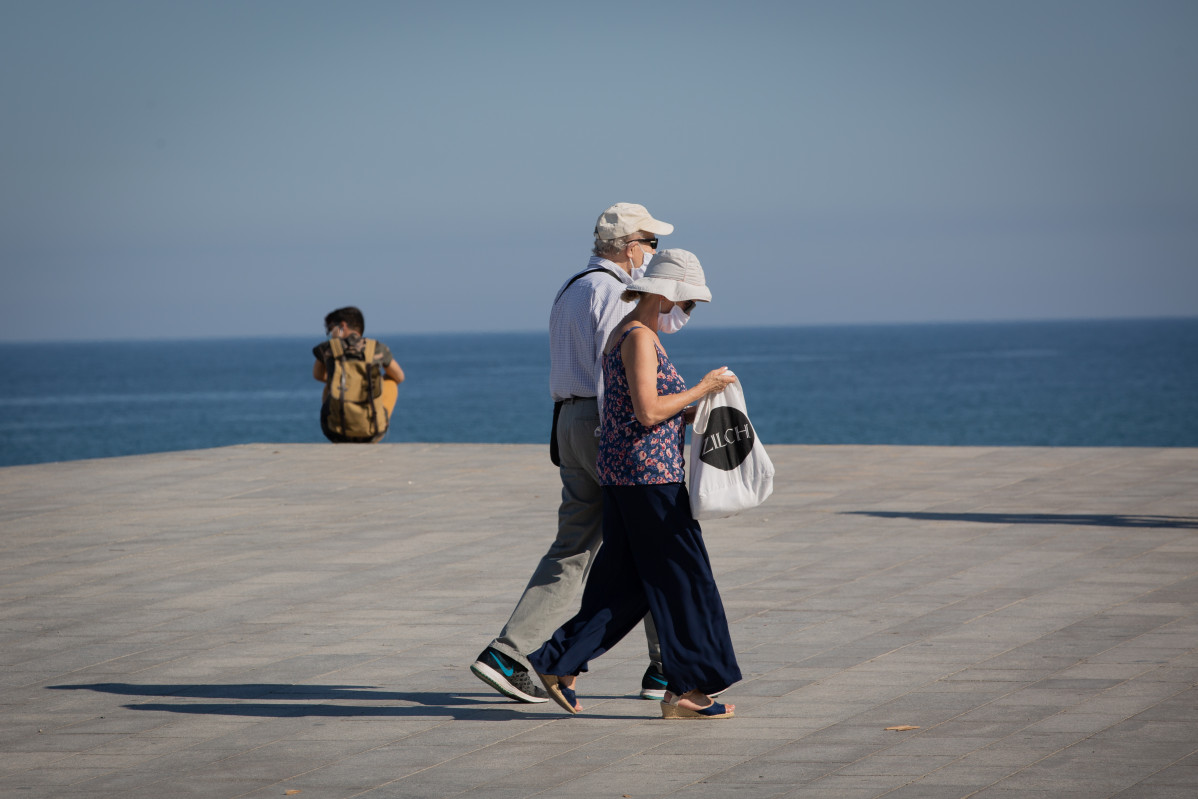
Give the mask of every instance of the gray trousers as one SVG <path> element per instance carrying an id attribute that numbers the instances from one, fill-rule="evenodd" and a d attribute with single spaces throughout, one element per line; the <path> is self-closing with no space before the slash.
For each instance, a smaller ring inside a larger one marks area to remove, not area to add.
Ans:
<path id="1" fill-rule="evenodd" d="M 595 554 L 602 542 L 602 494 L 596 469 L 599 421 L 597 403 L 594 399 L 569 401 L 561 407 L 557 435 L 561 465 L 562 499 L 558 514 L 557 538 L 540 561 L 504 628 L 490 646 L 529 667 L 526 655 L 538 649 L 575 610 Z M 660 667 L 661 649 L 651 616 L 644 619 L 650 661 Z"/>

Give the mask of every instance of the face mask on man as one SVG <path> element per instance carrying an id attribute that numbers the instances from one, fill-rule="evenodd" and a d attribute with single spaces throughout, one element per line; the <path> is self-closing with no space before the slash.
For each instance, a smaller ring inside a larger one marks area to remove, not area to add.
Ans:
<path id="1" fill-rule="evenodd" d="M 682 328 L 689 320 L 689 316 L 678 303 L 677 303 L 669 313 L 659 313 L 658 332 L 662 333 L 671 334 L 676 332 Z"/>

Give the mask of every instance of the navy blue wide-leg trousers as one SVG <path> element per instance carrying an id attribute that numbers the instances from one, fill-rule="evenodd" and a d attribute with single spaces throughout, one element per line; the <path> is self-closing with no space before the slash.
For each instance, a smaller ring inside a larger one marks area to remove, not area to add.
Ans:
<path id="1" fill-rule="evenodd" d="M 586 670 L 588 661 L 603 654 L 623 638 L 649 611 L 654 619 L 661 645 L 662 664 L 669 690 L 677 696 L 696 689 L 708 694 L 726 689 L 741 678 L 726 619 L 698 522 L 691 515 L 688 492 L 683 484 L 603 486 L 603 542 L 594 561 L 583 594 L 580 610 L 528 659 L 537 673 L 569 676 Z"/>

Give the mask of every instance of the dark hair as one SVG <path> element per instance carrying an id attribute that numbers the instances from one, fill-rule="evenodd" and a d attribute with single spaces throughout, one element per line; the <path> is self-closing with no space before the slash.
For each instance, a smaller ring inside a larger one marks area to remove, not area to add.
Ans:
<path id="1" fill-rule="evenodd" d="M 360 334 L 364 334 L 365 330 L 364 317 L 361 311 L 357 307 L 351 306 L 347 306 L 330 312 L 324 320 L 326 330 L 345 322 L 350 329 L 354 330 Z"/>

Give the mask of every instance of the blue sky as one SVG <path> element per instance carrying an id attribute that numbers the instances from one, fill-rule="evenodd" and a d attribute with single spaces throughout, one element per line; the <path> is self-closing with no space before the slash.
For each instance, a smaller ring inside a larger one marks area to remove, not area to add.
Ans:
<path id="1" fill-rule="evenodd" d="M 0 2 L 0 340 L 140 338 L 320 334 L 323 313 L 344 303 L 361 306 L 374 333 L 543 329 L 554 291 L 588 257 L 594 218 L 611 202 L 639 202 L 677 227 L 665 244 L 693 250 L 704 264 L 715 301 L 700 311 L 705 325 L 720 326 L 1197 315 L 1198 302 L 1198 2 L 1039 0 L 1035 2 L 488 2 L 80 2 Z"/>

